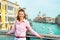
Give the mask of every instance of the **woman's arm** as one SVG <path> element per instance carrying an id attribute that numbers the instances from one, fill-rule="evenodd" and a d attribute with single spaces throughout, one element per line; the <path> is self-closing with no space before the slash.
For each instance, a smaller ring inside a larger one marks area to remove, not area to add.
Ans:
<path id="1" fill-rule="evenodd" d="M 29 31 L 34 35 L 38 37 L 41 37 L 38 33 L 33 30 L 30 25 L 28 21 L 26 24 L 28 26 L 26 26 Z"/>
<path id="2" fill-rule="evenodd" d="M 14 28 L 13 26 L 12 30 L 8 31 L 7 34 L 10 34 L 15 32 L 16 28 L 16 21 L 14 24 Z"/>

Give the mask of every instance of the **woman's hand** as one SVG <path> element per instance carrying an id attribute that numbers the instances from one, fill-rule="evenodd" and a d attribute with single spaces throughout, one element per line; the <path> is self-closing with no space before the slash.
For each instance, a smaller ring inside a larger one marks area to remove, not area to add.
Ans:
<path id="1" fill-rule="evenodd" d="M 46 38 L 44 36 L 40 35 L 39 38 Z"/>
<path id="2" fill-rule="evenodd" d="M 36 37 L 41 38 L 46 38 L 42 35 L 39 35 Z"/>

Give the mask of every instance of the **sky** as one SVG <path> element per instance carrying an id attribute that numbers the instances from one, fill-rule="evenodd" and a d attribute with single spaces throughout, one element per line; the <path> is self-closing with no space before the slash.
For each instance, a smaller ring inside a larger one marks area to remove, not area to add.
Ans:
<path id="1" fill-rule="evenodd" d="M 37 16 L 39 13 L 40 10 L 40 17 L 42 14 L 46 14 L 47 17 L 50 17 L 55 18 L 59 13 L 60 15 L 60 0 L 10 0 L 8 1 L 14 2 L 18 2 L 19 6 L 22 8 L 26 8 L 26 12 L 28 15 L 29 19 L 34 19 L 36 16 L 37 18 Z"/>

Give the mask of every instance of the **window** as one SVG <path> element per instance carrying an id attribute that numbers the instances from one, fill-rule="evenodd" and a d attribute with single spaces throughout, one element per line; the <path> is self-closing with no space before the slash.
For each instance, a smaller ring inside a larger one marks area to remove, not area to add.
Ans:
<path id="1" fill-rule="evenodd" d="M 2 22 L 1 18 L 1 14 L 0 17 L 0 22 Z"/>
<path id="2" fill-rule="evenodd" d="M 8 17 L 8 21 L 11 22 L 11 21 L 15 21 L 15 18 L 13 17 Z"/>
<path id="3" fill-rule="evenodd" d="M 1 16 L 1 12 L 0 14 Z"/>
<path id="4" fill-rule="evenodd" d="M 7 22 L 5 26 L 7 29 L 8 25 Z"/>
<path id="5" fill-rule="evenodd" d="M 7 5 L 5 5 L 5 10 L 7 10 Z"/>
<path id="6" fill-rule="evenodd" d="M 16 15 L 13 13 L 8 13 L 8 15 Z"/>
<path id="7" fill-rule="evenodd" d="M 0 30 L 2 28 L 2 24 L 0 24 Z"/>
<path id="8" fill-rule="evenodd" d="M 1 8 L 1 2 L 0 4 L 0 10 Z"/>
<path id="9" fill-rule="evenodd" d="M 13 10 L 13 7 L 8 5 L 8 10 Z"/>
<path id="10" fill-rule="evenodd" d="M 7 21 L 7 16 L 5 16 L 5 21 Z"/>
<path id="11" fill-rule="evenodd" d="M 16 8 L 14 8 L 14 11 L 16 11 Z"/>

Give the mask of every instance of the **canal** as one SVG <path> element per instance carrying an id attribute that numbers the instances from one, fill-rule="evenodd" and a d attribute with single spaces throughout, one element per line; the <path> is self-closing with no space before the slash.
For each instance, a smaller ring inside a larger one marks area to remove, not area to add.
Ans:
<path id="1" fill-rule="evenodd" d="M 33 22 L 33 24 L 32 28 L 40 34 L 49 34 L 60 35 L 60 26 L 56 25 L 58 24 L 53 24 L 43 23 L 39 23 Z"/>

